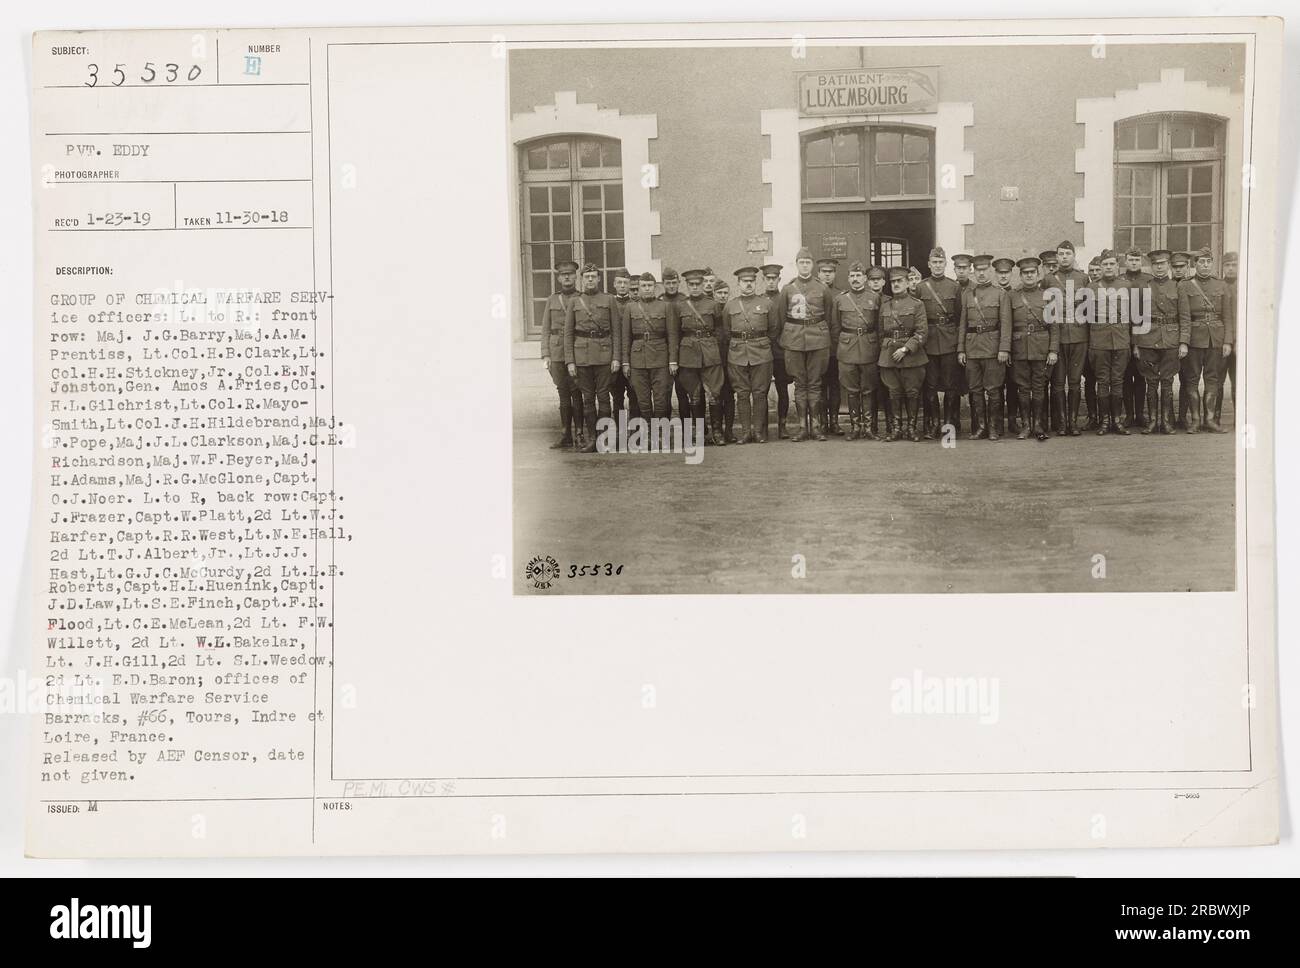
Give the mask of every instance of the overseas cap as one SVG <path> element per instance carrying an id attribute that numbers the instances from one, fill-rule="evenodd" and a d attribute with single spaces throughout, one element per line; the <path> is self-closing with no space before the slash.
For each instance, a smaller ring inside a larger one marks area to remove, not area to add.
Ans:
<path id="1" fill-rule="evenodd" d="M 654 273 L 647 271 L 641 273 L 638 277 L 638 282 L 646 282 L 655 283 L 656 281 Z"/>
<path id="2" fill-rule="evenodd" d="M 798 261 L 802 259 L 806 259 L 810 260 L 813 259 L 813 255 L 809 249 L 805 247 L 801 247 L 796 254 L 795 261 Z"/>
<path id="3" fill-rule="evenodd" d="M 849 265 L 848 270 L 849 273 L 858 272 L 866 273 L 866 266 L 860 261 L 854 261 Z"/>
<path id="4" fill-rule="evenodd" d="M 678 271 L 670 267 L 663 270 L 663 281 L 669 281 L 678 280 L 679 276 Z"/>
<path id="5" fill-rule="evenodd" d="M 1126 256 L 1136 256 L 1140 258 L 1144 255 L 1141 249 L 1135 246 L 1131 246 L 1126 252 Z"/>
<path id="6" fill-rule="evenodd" d="M 582 268 L 582 273 L 585 274 L 591 272 L 599 273 L 599 268 L 592 262 L 586 262 Z"/>
<path id="7" fill-rule="evenodd" d="M 941 247 L 935 247 L 929 252 L 929 259 L 942 258 L 946 259 L 946 251 Z"/>
<path id="8" fill-rule="evenodd" d="M 1202 247 L 1195 255 L 1197 259 L 1204 258 L 1214 259 L 1212 251 L 1209 247 Z"/>
<path id="9" fill-rule="evenodd" d="M 1072 242 L 1068 240 L 1065 240 L 1057 244 L 1057 250 L 1066 250 L 1074 252 L 1075 248 Z"/>

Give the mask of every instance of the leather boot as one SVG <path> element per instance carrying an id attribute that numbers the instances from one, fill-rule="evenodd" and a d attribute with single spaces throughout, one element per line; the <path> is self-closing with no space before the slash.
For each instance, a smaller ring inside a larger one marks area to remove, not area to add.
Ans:
<path id="1" fill-rule="evenodd" d="M 574 439 L 572 430 L 573 424 L 573 415 L 571 402 L 566 398 L 562 398 L 559 405 L 561 419 L 564 430 L 561 438 L 556 442 L 550 445 L 550 449 L 561 449 L 573 446 Z"/>
<path id="2" fill-rule="evenodd" d="M 996 400 L 1004 414 L 1006 425 L 1010 432 L 1017 432 L 1022 424 L 1030 419 L 1028 414 L 1020 408 L 1019 387 L 1012 391 L 1005 382 L 997 391 Z M 1011 366 L 1009 363 L 1006 369 L 1010 370 Z"/>
<path id="3" fill-rule="evenodd" d="M 1124 435 L 1129 435 L 1129 431 L 1124 425 L 1122 420 L 1123 408 L 1123 397 L 1112 396 L 1110 399 L 1110 414 L 1111 432 L 1115 434 Z"/>
<path id="4" fill-rule="evenodd" d="M 792 400 L 790 409 L 795 415 L 797 423 L 797 430 L 788 438 L 793 442 L 802 442 L 807 440 L 811 437 L 807 430 L 805 418 L 807 410 L 807 404 L 796 400 Z"/>
<path id="5" fill-rule="evenodd" d="M 1085 380 L 1084 396 L 1085 400 L 1087 419 L 1084 429 L 1095 430 L 1103 430 L 1104 422 L 1101 418 L 1101 406 L 1096 393 L 1095 382 L 1091 380 Z"/>
<path id="6" fill-rule="evenodd" d="M 1081 399 L 1081 390 L 1076 386 L 1067 391 L 1067 407 L 1066 424 L 1069 435 L 1075 437 L 1080 436 L 1081 432 L 1077 425 L 1078 412 Z"/>
<path id="7" fill-rule="evenodd" d="M 913 391 L 905 396 L 905 404 L 908 410 L 909 419 L 908 436 L 912 442 L 920 442 L 922 437 L 918 424 L 919 420 L 923 419 L 921 415 L 921 398 L 919 392 Z"/>
<path id="8" fill-rule="evenodd" d="M 928 440 L 933 440 L 937 438 L 941 422 L 940 415 L 940 403 L 937 389 L 927 389 L 924 394 L 925 398 L 924 437 Z"/>
<path id="9" fill-rule="evenodd" d="M 1206 401 L 1205 405 L 1206 417 L 1206 430 L 1217 433 L 1224 432 L 1217 417 L 1218 410 L 1221 406 L 1221 387 L 1216 387 L 1206 392 Z"/>
<path id="10" fill-rule="evenodd" d="M 847 393 L 849 430 L 844 434 L 845 441 L 852 441 L 859 438 L 859 414 L 861 393 Z"/>
<path id="11" fill-rule="evenodd" d="M 787 408 L 785 413 L 781 413 L 779 401 L 778 406 L 777 439 L 780 440 L 788 439 L 788 433 L 787 424 L 790 404 L 787 402 Z"/>
<path id="12" fill-rule="evenodd" d="M 879 441 L 876 404 L 876 394 L 874 390 L 867 390 L 861 396 L 861 408 L 859 412 L 860 426 L 860 439 L 875 441 Z"/>
<path id="13" fill-rule="evenodd" d="M 1147 385 L 1145 397 L 1147 419 L 1141 432 L 1145 435 L 1149 435 L 1156 431 L 1160 422 L 1161 411 L 1158 398 L 1159 392 L 1159 383 L 1151 380 Z"/>
<path id="14" fill-rule="evenodd" d="M 829 420 L 825 403 L 826 398 L 824 395 L 822 405 L 817 407 L 813 410 L 815 417 L 813 431 L 813 438 L 818 441 L 823 441 L 827 440 L 828 424 Z M 827 392 L 825 387 L 822 388 L 823 395 Z"/>
<path id="15" fill-rule="evenodd" d="M 1167 435 L 1176 434 L 1174 405 L 1172 395 L 1172 388 L 1171 384 L 1163 395 L 1162 408 L 1163 406 L 1163 432 Z"/>
<path id="16" fill-rule="evenodd" d="M 988 432 L 988 440 L 993 441 L 1000 439 L 1004 432 L 1004 404 L 1001 394 L 991 394 L 991 398 L 987 401 L 985 415 L 989 421 Z"/>
<path id="17" fill-rule="evenodd" d="M 983 399 L 983 393 L 975 393 L 973 392 L 968 394 L 968 401 L 970 420 L 970 433 L 968 439 L 972 440 L 981 439 L 981 428 L 979 416 Z"/>
<path id="18" fill-rule="evenodd" d="M 1066 395 L 1063 388 L 1051 388 L 1049 399 L 1051 410 L 1051 420 L 1058 436 L 1066 436 L 1068 432 L 1066 421 L 1065 401 Z"/>
<path id="19" fill-rule="evenodd" d="M 1222 419 L 1223 404 L 1225 395 L 1223 391 L 1225 381 L 1221 380 L 1216 396 L 1214 410 L 1214 420 L 1216 425 L 1221 425 Z"/>
<path id="20" fill-rule="evenodd" d="M 1195 434 L 1200 431 L 1199 416 L 1201 408 L 1199 387 L 1188 387 L 1180 396 L 1186 401 L 1185 422 L 1185 429 L 1188 434 Z"/>
<path id="21" fill-rule="evenodd" d="M 1030 392 L 1027 388 L 1018 390 L 1018 397 L 1020 405 L 1021 413 L 1028 415 L 1031 411 L 1033 406 Z M 1024 419 L 1021 423 L 1015 435 L 1017 440 L 1023 440 L 1027 438 L 1030 432 L 1029 421 Z"/>
<path id="22" fill-rule="evenodd" d="M 904 399 L 901 393 L 896 393 L 891 390 L 890 395 L 891 407 L 886 413 L 888 428 L 887 441 L 894 442 L 901 439 L 905 431 L 906 410 Z"/>
<path id="23" fill-rule="evenodd" d="M 585 416 L 585 425 L 586 433 L 583 439 L 583 443 L 579 448 L 579 452 L 584 453 L 596 453 L 596 430 L 597 418 L 594 413 L 587 413 Z"/>
<path id="24" fill-rule="evenodd" d="M 752 395 L 747 391 L 735 393 L 735 405 L 734 416 L 740 421 L 741 431 L 739 437 L 732 433 L 735 444 L 742 445 L 748 442 L 751 438 L 752 412 Z"/>
<path id="25" fill-rule="evenodd" d="M 723 435 L 723 426 L 724 420 L 722 404 L 720 400 L 713 400 L 706 404 L 708 415 L 710 432 L 709 443 L 714 446 L 726 446 L 726 441 Z"/>
<path id="26" fill-rule="evenodd" d="M 1042 393 L 1034 404 L 1034 409 L 1036 424 L 1036 438 L 1040 443 L 1049 440 L 1050 420 L 1048 413 L 1048 402 L 1049 398 L 1046 393 Z"/>

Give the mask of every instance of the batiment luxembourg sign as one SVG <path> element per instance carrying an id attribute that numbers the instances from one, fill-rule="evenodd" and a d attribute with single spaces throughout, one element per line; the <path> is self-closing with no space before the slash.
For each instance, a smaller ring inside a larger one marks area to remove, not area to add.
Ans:
<path id="1" fill-rule="evenodd" d="M 933 113 L 938 109 L 938 67 L 903 67 L 899 68 L 872 68 L 802 72 L 797 75 L 800 116 L 836 116 L 857 114 Z"/>

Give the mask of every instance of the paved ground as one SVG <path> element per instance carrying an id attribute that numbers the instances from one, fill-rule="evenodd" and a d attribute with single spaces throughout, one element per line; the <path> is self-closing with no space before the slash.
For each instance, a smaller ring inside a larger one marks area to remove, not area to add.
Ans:
<path id="1" fill-rule="evenodd" d="M 1234 434 L 1116 436 L 967 442 L 948 450 L 937 443 L 807 442 L 705 448 L 703 462 L 689 467 L 680 455 L 583 455 L 547 449 L 559 434 L 553 389 L 529 375 L 516 378 L 514 449 L 516 590 L 532 594 L 588 593 L 1176 591 L 1228 590 L 1234 587 Z M 569 563 L 623 564 L 619 577 L 559 579 L 549 591 L 534 592 L 522 569 L 534 555 L 551 555 L 567 576 Z M 807 561 L 805 580 L 791 579 L 791 559 L 797 553 Z M 1096 553 L 1106 557 L 1106 579 L 1091 576 Z"/>

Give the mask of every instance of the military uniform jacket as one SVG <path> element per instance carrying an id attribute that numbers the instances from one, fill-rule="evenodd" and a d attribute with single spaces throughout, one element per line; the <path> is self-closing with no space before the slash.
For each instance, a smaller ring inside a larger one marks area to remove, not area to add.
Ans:
<path id="1" fill-rule="evenodd" d="M 1217 347 L 1235 342 L 1235 321 L 1236 302 L 1233 287 L 1219 279 L 1194 277 L 1178 284 L 1178 299 L 1181 342 L 1196 348 Z"/>
<path id="2" fill-rule="evenodd" d="M 881 305 L 880 316 L 881 348 L 877 363 L 883 368 L 908 368 L 925 365 L 928 361 L 925 344 L 928 326 L 925 307 L 920 300 L 908 293 L 887 298 Z M 901 347 L 907 347 L 908 353 L 900 363 L 895 363 L 891 354 Z"/>
<path id="3" fill-rule="evenodd" d="M 1040 287 L 1045 291 L 1056 289 L 1061 292 L 1062 321 L 1059 327 L 1058 339 L 1060 344 L 1087 344 L 1089 339 L 1089 324 L 1079 309 L 1085 300 L 1084 291 L 1090 284 L 1087 274 L 1077 269 L 1046 274 Z M 1068 292 L 1067 285 L 1073 282 L 1073 307 L 1067 307 L 1065 301 Z"/>
<path id="4" fill-rule="evenodd" d="M 1151 315 L 1149 332 L 1133 335 L 1133 344 L 1139 347 L 1154 349 L 1176 349 L 1180 342 L 1180 323 L 1178 309 L 1178 293 L 1179 283 L 1170 276 L 1163 280 L 1152 279 L 1149 285 L 1151 293 L 1150 311 Z"/>
<path id="5" fill-rule="evenodd" d="M 566 362 L 564 338 L 568 303 L 576 291 L 571 290 L 552 293 L 547 300 L 542 322 L 542 352 L 554 362 Z"/>
<path id="6" fill-rule="evenodd" d="M 1049 297 L 1041 288 L 1017 289 L 1010 294 L 1013 326 L 1011 348 L 1012 360 L 1046 361 L 1049 353 L 1059 353 L 1059 326 L 1046 322 L 1046 305 Z"/>
<path id="7" fill-rule="evenodd" d="M 755 294 L 750 296 L 736 296 L 728 300 L 723 309 L 724 342 L 727 346 L 727 358 L 729 365 L 745 366 L 773 362 L 772 344 L 778 339 L 780 329 L 774 300 L 766 295 Z"/>
<path id="8" fill-rule="evenodd" d="M 621 314 L 614 296 L 603 292 L 590 293 L 577 293 L 569 299 L 564 332 L 565 361 L 580 366 L 607 365 L 619 358 L 621 335 Z"/>
<path id="9" fill-rule="evenodd" d="M 958 352 L 964 352 L 970 359 L 987 359 L 996 357 L 1000 352 L 1010 352 L 1012 325 L 1010 294 L 993 283 L 984 285 L 972 284 L 963 291 L 958 336 Z"/>
<path id="10" fill-rule="evenodd" d="M 801 351 L 829 349 L 831 320 L 835 310 L 832 294 L 822 283 L 812 277 L 807 280 L 795 278 L 782 289 L 777 304 L 778 317 L 781 327 L 780 345 L 784 350 Z"/>
<path id="11" fill-rule="evenodd" d="M 1110 281 L 1102 280 L 1090 287 L 1094 293 L 1094 323 L 1091 328 L 1089 350 L 1129 350 L 1131 338 L 1131 323 L 1122 315 L 1128 305 L 1130 296 L 1124 280 L 1118 278 Z"/>
<path id="12" fill-rule="evenodd" d="M 621 346 L 626 354 L 625 362 L 634 368 L 664 368 L 671 362 L 677 362 L 679 347 L 678 321 L 668 302 L 660 298 L 641 299 L 637 297 L 623 306 Z"/>
<path id="13" fill-rule="evenodd" d="M 679 364 L 684 367 L 697 368 L 723 364 L 723 319 L 721 309 L 711 295 L 703 294 L 697 300 L 687 297 L 677 300 L 670 309 L 677 317 L 680 327 L 680 337 Z"/>
<path id="14" fill-rule="evenodd" d="M 919 284 L 916 294 L 926 308 L 928 325 L 925 349 L 929 355 L 955 353 L 957 348 L 959 313 L 960 288 L 956 281 L 945 276 L 937 277 L 930 276 Z"/>
<path id="15" fill-rule="evenodd" d="M 835 301 L 835 321 L 832 336 L 837 349 L 838 362 L 854 365 L 876 364 L 879 360 L 881 344 L 879 321 L 882 296 L 865 287 L 861 292 L 847 291 L 839 294 Z"/>

